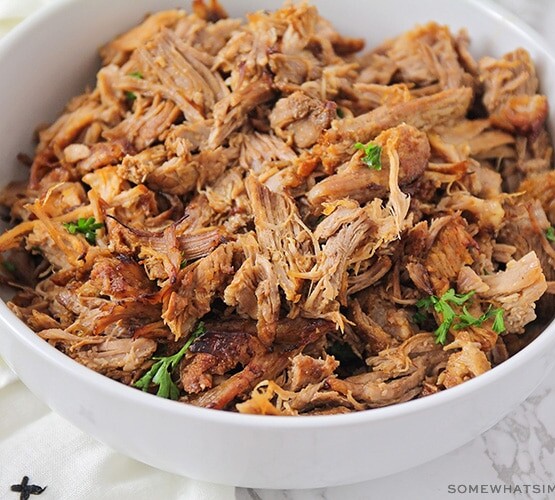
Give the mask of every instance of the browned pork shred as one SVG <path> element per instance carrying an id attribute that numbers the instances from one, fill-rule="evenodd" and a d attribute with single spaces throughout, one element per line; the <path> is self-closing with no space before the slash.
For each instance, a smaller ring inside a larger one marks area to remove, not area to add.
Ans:
<path id="1" fill-rule="evenodd" d="M 104 46 L 96 86 L 70 101 L 60 118 L 40 132 L 28 183 L 12 183 L 0 194 L 0 203 L 9 209 L 14 227 L 0 236 L 1 280 L 19 288 L 9 307 L 42 337 L 78 362 L 131 386 L 154 364 L 153 357 L 176 354 L 202 320 L 206 332 L 194 342 L 173 374 L 183 403 L 242 412 L 279 415 L 334 414 L 384 406 L 436 393 L 487 371 L 528 342 L 525 327 L 540 315 L 549 320 L 554 311 L 551 293 L 555 293 L 555 248 L 547 236 L 555 220 L 551 139 L 546 131 L 547 99 L 540 93 L 533 63 L 525 49 L 474 61 L 466 32 L 456 34 L 434 22 L 416 28 L 362 54 L 363 41 L 340 34 L 308 3 L 249 14 L 245 20 L 228 19 L 221 6 L 196 0 L 192 13 L 176 10 L 149 15 L 142 24 Z M 476 292 L 467 306 L 476 318 L 492 307 L 502 309 L 506 330 L 501 336 L 493 330 L 493 319 L 460 329 L 451 328 L 443 346 L 433 336 L 441 315 L 419 325 L 414 319 L 417 300 L 452 290 L 458 293 Z M 90 216 L 103 224 L 93 241 L 69 232 L 64 225 Z M 369 167 L 354 143 L 371 141 L 381 148 L 381 170 Z"/>

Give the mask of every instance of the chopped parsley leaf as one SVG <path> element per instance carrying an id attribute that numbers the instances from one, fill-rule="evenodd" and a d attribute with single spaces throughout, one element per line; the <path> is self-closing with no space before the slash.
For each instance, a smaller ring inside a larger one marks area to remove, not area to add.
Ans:
<path id="1" fill-rule="evenodd" d="M 454 289 L 451 288 L 446 292 L 442 295 L 441 300 L 451 302 L 457 305 L 462 305 L 470 299 L 475 293 L 475 291 L 471 291 L 466 294 L 461 295 L 455 293 Z"/>
<path id="2" fill-rule="evenodd" d="M 136 72 L 129 73 L 128 77 L 129 76 L 130 76 L 137 79 L 144 79 L 144 76 L 138 71 L 134 71 Z"/>
<path id="3" fill-rule="evenodd" d="M 362 162 L 364 162 L 368 167 L 378 171 L 382 169 L 381 159 L 382 147 L 376 144 L 370 142 L 366 145 L 359 142 L 354 144 L 354 148 L 358 150 L 362 150 L 365 154 L 362 158 Z"/>
<path id="4" fill-rule="evenodd" d="M 494 321 L 492 326 L 492 330 L 497 333 L 500 334 L 506 330 L 506 327 L 505 327 L 503 315 L 504 311 L 502 308 L 499 308 L 494 311 Z"/>
<path id="5" fill-rule="evenodd" d="M 491 317 L 491 312 L 492 306 L 490 305 L 487 311 L 479 317 L 477 318 L 470 313 L 464 305 L 463 307 L 463 311 L 458 317 L 460 322 L 453 327 L 457 330 L 465 328 L 469 326 L 479 326 L 485 321 Z"/>
<path id="6" fill-rule="evenodd" d="M 69 233 L 74 235 L 78 233 L 83 234 L 88 243 L 92 245 L 96 244 L 96 231 L 104 226 L 104 224 L 96 221 L 94 217 L 90 217 L 88 218 L 79 218 L 76 222 L 63 223 L 63 225 Z"/>
<path id="7" fill-rule="evenodd" d="M 172 378 L 172 374 L 174 370 L 192 344 L 201 336 L 205 333 L 205 329 L 204 322 L 201 321 L 188 340 L 178 352 L 170 356 L 164 357 L 153 357 L 152 359 L 156 361 L 148 371 L 138 380 L 133 385 L 137 388 L 141 389 L 146 392 L 152 383 L 158 386 L 157 395 L 158 396 L 175 400 L 179 398 L 179 390 Z"/>
<path id="8" fill-rule="evenodd" d="M 421 324 L 426 318 L 423 310 L 433 308 L 437 313 L 441 315 L 441 323 L 435 331 L 436 343 L 445 344 L 448 333 L 451 327 L 458 330 L 472 326 L 480 326 L 489 319 L 494 318 L 492 330 L 499 334 L 505 331 L 503 315 L 504 311 L 502 308 L 493 309 L 491 305 L 485 313 L 478 317 L 473 316 L 468 310 L 465 304 L 475 293 L 475 291 L 471 291 L 465 294 L 456 294 L 454 289 L 450 289 L 440 297 L 433 295 L 419 300 L 416 305 L 419 310 L 413 317 L 415 322 Z M 450 304 L 462 306 L 462 313 L 456 313 Z"/>
<path id="9" fill-rule="evenodd" d="M 492 330 L 499 334 L 505 331 L 503 316 L 504 310 L 500 308 L 493 309 L 491 303 L 486 312 L 477 318 L 471 315 L 466 308 L 466 306 L 463 307 L 463 312 L 458 316 L 459 322 L 454 328 L 458 330 L 471 326 L 480 326 L 489 319 L 494 318 L 494 321 L 492 326 Z"/>
<path id="10" fill-rule="evenodd" d="M 552 242 L 555 242 L 555 228 L 552 226 L 551 226 L 545 230 L 545 235 L 548 240 Z"/>

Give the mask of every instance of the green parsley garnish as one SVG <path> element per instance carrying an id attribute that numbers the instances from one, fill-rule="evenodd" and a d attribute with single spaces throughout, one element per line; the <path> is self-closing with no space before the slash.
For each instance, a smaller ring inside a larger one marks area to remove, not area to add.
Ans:
<path id="1" fill-rule="evenodd" d="M 436 330 L 435 329 L 436 343 L 446 344 L 445 343 L 449 329 L 455 318 L 455 312 L 444 298 L 452 289 L 451 289 L 440 298 L 434 295 L 420 300 L 416 305 L 420 309 L 433 307 L 434 310 L 442 315 L 442 322 Z"/>
<path id="2" fill-rule="evenodd" d="M 453 327 L 458 330 L 471 326 L 480 326 L 481 324 L 492 316 L 492 308 L 491 303 L 487 311 L 479 317 L 477 318 L 468 312 L 466 306 L 463 306 L 463 312 L 458 315 L 459 322 Z"/>
<path id="3" fill-rule="evenodd" d="M 179 397 L 179 389 L 172 379 L 172 374 L 174 370 L 192 344 L 201 336 L 205 333 L 205 329 L 204 322 L 201 321 L 191 336 L 179 351 L 172 356 L 162 357 L 153 357 L 152 360 L 157 360 L 147 372 L 138 380 L 133 385 L 137 388 L 141 389 L 146 392 L 152 383 L 158 386 L 157 396 L 168 398 L 175 400 Z"/>
<path id="4" fill-rule="evenodd" d="M 416 304 L 417 309 L 424 309 L 433 307 L 436 312 L 441 315 L 442 321 L 434 333 L 436 337 L 436 343 L 445 345 L 449 331 L 455 321 L 458 322 L 453 326 L 457 330 L 468 326 L 481 324 L 490 317 L 490 309 L 483 315 L 478 318 L 476 318 L 469 313 L 464 305 L 462 313 L 456 314 L 450 304 L 461 306 L 471 298 L 476 292 L 473 290 L 462 295 L 457 293 L 451 288 L 440 297 L 433 295 L 420 300 Z M 424 318 L 421 310 L 416 313 L 418 317 L 413 319 L 417 322 L 422 322 Z"/>
<path id="5" fill-rule="evenodd" d="M 180 269 L 184 269 L 187 265 L 188 261 L 184 257 L 180 264 Z"/>
<path id="6" fill-rule="evenodd" d="M 129 73 L 128 77 L 129 76 L 130 76 L 137 79 L 144 79 L 144 76 L 138 71 L 134 71 L 136 72 Z"/>
<path id="7" fill-rule="evenodd" d="M 96 231 L 104 226 L 104 224 L 96 222 L 95 217 L 90 217 L 88 218 L 79 218 L 76 222 L 63 223 L 63 225 L 70 234 L 75 234 L 80 233 L 84 235 L 86 240 L 93 246 L 96 242 Z"/>
<path id="8" fill-rule="evenodd" d="M 132 101 L 136 100 L 137 96 L 134 92 L 130 91 L 126 91 L 125 94 L 126 99 Z"/>
<path id="9" fill-rule="evenodd" d="M 378 145 L 373 143 L 369 143 L 365 145 L 357 141 L 354 146 L 355 149 L 364 151 L 365 155 L 362 160 L 368 167 L 379 171 L 382 167 L 381 160 L 382 147 Z"/>
<path id="10" fill-rule="evenodd" d="M 450 289 L 444 293 L 441 299 L 445 301 L 451 302 L 457 305 L 462 305 L 470 299 L 475 293 L 475 291 L 471 291 L 465 294 L 456 294 L 454 289 Z"/>
<path id="11" fill-rule="evenodd" d="M 453 327 L 458 330 L 470 326 L 481 326 L 486 321 L 491 318 L 495 318 L 491 329 L 495 332 L 499 334 L 505 331 L 503 316 L 504 312 L 502 308 L 493 309 L 491 303 L 486 312 L 477 318 L 471 315 L 466 308 L 466 306 L 463 307 L 463 313 L 458 315 L 459 322 Z"/>
<path id="12" fill-rule="evenodd" d="M 419 310 L 413 317 L 414 321 L 420 324 L 427 318 L 421 310 L 432 307 L 437 313 L 441 314 L 442 322 L 435 331 L 436 343 L 445 344 L 448 333 L 451 327 L 458 330 L 472 326 L 481 326 L 487 319 L 494 318 L 492 330 L 499 334 L 505 331 L 505 327 L 503 317 L 503 308 L 493 309 L 491 305 L 485 313 L 478 317 L 473 316 L 468 310 L 465 304 L 475 293 L 475 291 L 471 291 L 466 294 L 456 294 L 454 289 L 450 289 L 439 298 L 434 295 L 428 297 L 420 300 L 416 304 Z M 462 313 L 455 313 L 450 304 L 451 303 L 462 307 Z"/>
<path id="13" fill-rule="evenodd" d="M 502 308 L 498 308 L 493 311 L 494 321 L 492 326 L 492 330 L 497 333 L 500 334 L 506 330 L 506 327 L 505 327 L 503 315 L 504 311 Z"/>
<path id="14" fill-rule="evenodd" d="M 344 112 L 341 108 L 337 107 L 336 109 L 336 113 L 338 118 L 344 118 Z"/>
<path id="15" fill-rule="evenodd" d="M 545 230 L 545 234 L 547 239 L 552 242 L 555 242 L 555 228 L 552 226 L 551 226 Z"/>
<path id="16" fill-rule="evenodd" d="M 4 260 L 2 263 L 3 267 L 9 272 L 13 275 L 16 271 L 16 266 L 10 261 Z"/>

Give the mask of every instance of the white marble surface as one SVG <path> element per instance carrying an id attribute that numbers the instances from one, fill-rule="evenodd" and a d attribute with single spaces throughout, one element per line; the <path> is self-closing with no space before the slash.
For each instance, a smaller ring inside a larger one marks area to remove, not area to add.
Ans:
<path id="1" fill-rule="evenodd" d="M 354 485 L 314 490 L 282 491 L 236 489 L 237 500 L 365 500 L 369 499 L 390 500 L 435 500 L 477 498 L 550 500 L 555 499 L 555 490 L 547 493 L 547 485 L 555 486 L 555 373 L 551 373 L 542 385 L 525 402 L 489 431 L 465 446 L 449 454 L 419 467 L 384 478 Z M 512 11 L 544 36 L 555 50 L 555 0 L 498 0 L 503 6 Z M 500 487 L 500 493 L 469 493 L 468 485 L 483 485 L 489 490 L 490 485 Z M 545 486 L 546 492 L 535 493 L 532 485 Z M 450 493 L 449 485 L 459 488 L 467 493 Z M 507 491 L 509 486 L 514 487 L 519 486 L 523 493 Z"/>

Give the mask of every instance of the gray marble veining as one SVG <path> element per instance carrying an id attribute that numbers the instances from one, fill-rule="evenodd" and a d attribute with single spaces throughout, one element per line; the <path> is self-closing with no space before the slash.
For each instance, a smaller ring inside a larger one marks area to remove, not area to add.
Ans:
<path id="1" fill-rule="evenodd" d="M 553 416 L 555 412 L 555 398 L 553 376 L 550 376 L 550 380 L 513 413 L 488 432 L 482 436 L 485 454 L 489 457 L 499 480 L 507 485 L 514 484 L 553 484 L 555 480 L 553 472 L 555 468 L 555 426 L 553 422 Z M 522 498 L 549 498 L 548 495 L 536 495 L 523 493 Z M 545 407 L 551 410 L 546 412 Z"/>

